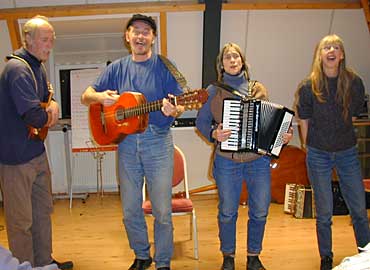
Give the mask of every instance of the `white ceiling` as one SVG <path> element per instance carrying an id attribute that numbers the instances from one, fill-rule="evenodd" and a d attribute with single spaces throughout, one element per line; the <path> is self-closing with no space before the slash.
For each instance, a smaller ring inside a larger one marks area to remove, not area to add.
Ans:
<path id="1" fill-rule="evenodd" d="M 50 21 L 54 27 L 57 37 L 81 35 L 97 35 L 113 33 L 119 34 L 123 34 L 123 31 L 127 22 L 127 18 L 106 18 L 98 19 L 94 18 L 88 19 L 75 19 L 69 18 L 69 20 L 59 20 L 56 18 Z"/>

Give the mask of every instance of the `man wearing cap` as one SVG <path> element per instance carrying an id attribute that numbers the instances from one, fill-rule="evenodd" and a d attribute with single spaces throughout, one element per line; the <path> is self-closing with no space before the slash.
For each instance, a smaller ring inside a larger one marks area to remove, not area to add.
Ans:
<path id="1" fill-rule="evenodd" d="M 124 218 L 123 219 L 130 246 L 135 251 L 135 259 L 129 270 L 141 270 L 146 269 L 151 266 L 150 246 L 148 238 L 147 227 L 142 208 L 142 189 L 145 176 L 153 210 L 155 251 L 154 260 L 157 269 L 166 270 L 170 269 L 170 262 L 173 251 L 173 229 L 171 213 L 171 195 L 174 148 L 170 126 L 176 116 L 185 109 L 181 106 L 174 106 L 167 99 L 169 95 L 178 95 L 182 93 L 182 89 L 160 58 L 152 50 L 157 32 L 157 26 L 152 17 L 139 14 L 135 14 L 128 20 L 124 37 L 131 54 L 112 62 L 102 73 L 93 84 L 86 89 L 81 98 L 81 102 L 86 105 L 93 103 L 99 103 L 106 106 L 116 103 L 120 94 L 129 91 L 138 92 L 144 95 L 148 102 L 163 100 L 163 104 L 160 111 L 150 112 L 148 126 L 144 132 L 127 135 L 118 145 L 120 191 Z"/>

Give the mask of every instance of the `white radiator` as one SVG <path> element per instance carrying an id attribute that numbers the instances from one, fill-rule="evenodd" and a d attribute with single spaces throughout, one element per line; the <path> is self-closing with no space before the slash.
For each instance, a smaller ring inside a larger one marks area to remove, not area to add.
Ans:
<path id="1" fill-rule="evenodd" d="M 96 192 L 98 180 L 97 175 L 100 177 L 98 161 L 96 158 L 97 153 L 91 152 L 80 152 L 72 154 L 72 162 L 71 166 L 72 170 L 71 172 L 72 176 L 73 192 Z M 116 161 L 116 153 L 112 151 L 102 152 L 103 156 L 101 162 L 101 167 L 102 185 L 104 191 L 118 191 Z"/>
<path id="2" fill-rule="evenodd" d="M 97 161 L 94 157 L 92 152 L 83 152 L 71 153 L 71 144 L 67 147 L 65 145 L 65 136 L 68 135 L 70 140 L 71 132 L 69 129 L 66 133 L 61 130 L 49 131 L 46 143 L 52 175 L 52 189 L 53 193 L 68 193 L 68 174 L 67 159 L 70 163 L 71 174 L 71 180 L 73 192 L 97 192 Z M 104 191 L 118 191 L 118 177 L 116 173 L 116 152 L 112 151 L 107 151 L 102 159 L 102 171 L 103 187 Z M 67 148 L 70 153 L 67 153 Z"/>

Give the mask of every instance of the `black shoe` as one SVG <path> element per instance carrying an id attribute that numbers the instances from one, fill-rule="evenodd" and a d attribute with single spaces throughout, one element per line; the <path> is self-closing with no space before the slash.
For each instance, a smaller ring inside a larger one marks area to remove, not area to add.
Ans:
<path id="1" fill-rule="evenodd" d="M 222 265 L 221 270 L 234 270 L 235 268 L 234 257 L 232 256 L 226 255 L 228 256 L 224 256 L 223 260 L 223 264 Z"/>
<path id="2" fill-rule="evenodd" d="M 152 258 L 150 257 L 147 259 L 135 259 L 133 263 L 128 270 L 143 270 L 149 268 L 152 262 Z"/>
<path id="3" fill-rule="evenodd" d="M 320 270 L 331 270 L 333 267 L 332 268 L 333 262 L 332 258 L 328 256 L 324 256 L 323 258 L 322 256 Z"/>
<path id="4" fill-rule="evenodd" d="M 53 260 L 51 264 L 56 264 L 60 270 L 73 269 L 73 262 L 71 261 L 61 262 L 55 261 L 57 260 Z"/>
<path id="5" fill-rule="evenodd" d="M 157 270 L 170 270 L 170 267 L 159 267 L 161 268 L 157 268 Z"/>
<path id="6" fill-rule="evenodd" d="M 261 261 L 260 261 L 258 256 L 247 256 L 247 270 L 266 270 L 264 266 L 262 265 Z"/>

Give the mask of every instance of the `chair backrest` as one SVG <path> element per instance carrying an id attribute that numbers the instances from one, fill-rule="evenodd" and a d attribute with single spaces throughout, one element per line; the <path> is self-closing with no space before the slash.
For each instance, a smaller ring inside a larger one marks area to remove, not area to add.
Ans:
<path id="1" fill-rule="evenodd" d="M 174 163 L 173 176 L 172 183 L 172 187 L 175 187 L 183 181 L 185 177 L 185 166 L 184 168 L 185 159 L 184 155 L 180 149 L 180 148 L 175 145 L 174 150 L 174 160 L 173 158 Z"/>
<path id="2" fill-rule="evenodd" d="M 176 145 L 174 145 L 174 155 L 173 159 L 174 165 L 173 170 L 172 187 L 174 188 L 180 184 L 182 183 L 183 185 L 180 192 L 179 191 L 175 197 L 184 198 L 189 198 L 188 182 L 187 177 L 187 168 L 186 159 L 184 154 L 180 148 Z M 147 198 L 146 188 L 146 184 L 144 181 L 143 190 L 143 200 L 144 202 Z"/>
<path id="3" fill-rule="evenodd" d="M 183 191 L 185 192 L 184 197 L 189 198 L 188 184 L 187 173 L 187 168 L 186 159 L 184 154 L 180 148 L 176 145 L 174 147 L 174 166 L 172 183 L 172 187 L 175 187 L 182 183 L 184 184 Z"/>

